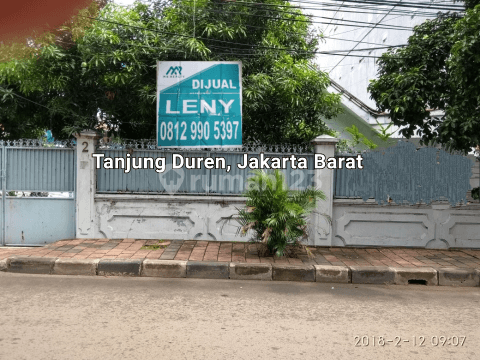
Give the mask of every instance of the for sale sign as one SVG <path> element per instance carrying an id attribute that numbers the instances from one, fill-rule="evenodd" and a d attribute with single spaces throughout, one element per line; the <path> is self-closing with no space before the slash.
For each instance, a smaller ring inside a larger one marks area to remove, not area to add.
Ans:
<path id="1" fill-rule="evenodd" d="M 242 143 L 242 100 L 241 77 L 241 62 L 189 62 L 178 61 L 174 62 L 157 62 L 157 145 L 163 147 L 203 148 L 214 147 L 240 147 Z"/>

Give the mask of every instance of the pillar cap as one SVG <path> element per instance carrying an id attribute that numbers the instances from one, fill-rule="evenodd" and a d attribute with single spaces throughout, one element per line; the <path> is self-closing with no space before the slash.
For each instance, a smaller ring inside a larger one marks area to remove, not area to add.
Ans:
<path id="1" fill-rule="evenodd" d="M 101 138 L 100 134 L 99 136 L 95 130 L 84 130 L 74 135 L 77 138 L 86 138 L 99 139 Z"/>
<path id="2" fill-rule="evenodd" d="M 312 144 L 315 145 L 336 145 L 340 140 L 337 138 L 327 135 L 320 135 L 311 141 Z"/>

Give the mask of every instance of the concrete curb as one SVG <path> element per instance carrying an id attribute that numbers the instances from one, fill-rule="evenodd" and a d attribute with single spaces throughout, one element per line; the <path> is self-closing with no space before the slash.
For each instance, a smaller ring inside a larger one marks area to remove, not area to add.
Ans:
<path id="1" fill-rule="evenodd" d="M 346 266 L 319 265 L 314 265 L 316 273 L 316 282 L 327 283 L 351 283 L 351 273 L 350 269 Z"/>
<path id="2" fill-rule="evenodd" d="M 0 271 L 4 271 L 4 272 L 8 270 L 8 261 L 7 263 L 8 258 L 6 259 L 0 260 Z"/>
<path id="3" fill-rule="evenodd" d="M 438 286 L 438 273 L 436 269 L 430 268 L 393 268 L 395 272 L 395 277 L 394 284 L 398 285 L 419 284 L 430 286 Z"/>
<path id="4" fill-rule="evenodd" d="M 474 287 L 478 287 L 480 282 L 479 269 L 469 269 L 447 268 L 438 269 L 438 276 L 439 282 L 437 283 L 441 286 L 451 286 Z"/>
<path id="5" fill-rule="evenodd" d="M 66 259 L 58 258 L 55 262 L 53 270 L 53 275 L 84 275 L 93 276 L 97 275 L 97 270 L 100 259 Z"/>
<path id="6" fill-rule="evenodd" d="M 217 279 L 229 279 L 229 262 L 203 262 L 189 261 L 186 266 L 187 268 L 186 277 L 189 278 Z"/>
<path id="7" fill-rule="evenodd" d="M 294 281 L 311 282 L 315 282 L 315 269 L 313 265 L 304 266 L 272 264 L 272 279 L 275 281 Z"/>
<path id="8" fill-rule="evenodd" d="M 8 269 L 8 258 L 6 259 L 0 260 L 0 271 L 7 271 Z"/>
<path id="9" fill-rule="evenodd" d="M 153 260 L 147 259 L 143 261 L 142 268 L 141 276 L 150 277 L 175 278 L 185 278 L 187 275 L 187 261 L 163 260 Z"/>
<path id="10" fill-rule="evenodd" d="M 56 258 L 40 257 L 17 256 L 9 258 L 8 267 L 8 272 L 19 273 L 42 274 L 52 274 Z"/>
<path id="11" fill-rule="evenodd" d="M 480 269 L 442 268 L 400 268 L 364 266 L 298 265 L 259 263 L 214 262 L 164 260 L 138 259 L 75 259 L 14 256 L 0 261 L 0 271 L 18 273 L 64 275 L 135 276 L 170 278 L 190 278 L 277 281 L 294 281 L 326 283 L 381 284 L 394 284 L 398 285 L 419 284 L 431 286 L 455 286 L 480 287 Z"/>
<path id="12" fill-rule="evenodd" d="M 359 266 L 350 267 L 351 271 L 352 281 L 353 284 L 393 284 L 395 281 L 395 270 L 389 267 Z"/>
<path id="13" fill-rule="evenodd" d="M 265 263 L 230 263 L 230 279 L 239 280 L 255 280 L 272 281 L 272 265 Z"/>
<path id="14" fill-rule="evenodd" d="M 130 260 L 128 259 L 106 259 L 104 260 L 100 260 L 98 264 L 98 275 L 103 276 L 140 276 L 141 269 L 143 260 L 139 259 Z"/>

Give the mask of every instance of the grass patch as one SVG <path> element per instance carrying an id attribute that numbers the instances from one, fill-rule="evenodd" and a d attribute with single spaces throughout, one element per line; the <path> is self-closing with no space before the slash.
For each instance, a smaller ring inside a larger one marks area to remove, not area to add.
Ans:
<path id="1" fill-rule="evenodd" d="M 153 244 L 141 246 L 141 250 L 154 250 L 163 249 L 167 247 L 167 245 L 163 245 L 164 240 L 159 240 L 158 242 Z"/>

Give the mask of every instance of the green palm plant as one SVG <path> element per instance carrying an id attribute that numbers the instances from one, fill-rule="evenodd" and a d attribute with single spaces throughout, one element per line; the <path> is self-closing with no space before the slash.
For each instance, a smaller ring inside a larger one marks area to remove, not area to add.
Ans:
<path id="1" fill-rule="evenodd" d="M 380 128 L 380 131 L 376 131 L 375 135 L 381 139 L 383 141 L 387 141 L 391 136 L 394 132 L 390 133 L 387 132 L 389 129 L 393 124 L 394 123 L 389 123 L 388 126 L 384 127 L 376 118 L 376 121 Z"/>
<path id="2" fill-rule="evenodd" d="M 288 245 L 300 245 L 300 241 L 308 237 L 307 227 L 310 214 L 316 209 L 318 200 L 326 200 L 325 194 L 320 190 L 313 188 L 309 188 L 300 191 L 290 190 L 285 182 L 283 174 L 278 170 L 268 173 L 261 170 L 253 170 L 254 176 L 248 179 L 247 188 L 244 195 L 247 199 L 245 208 L 238 210 L 238 220 L 241 226 L 239 230 L 243 236 L 251 229 L 254 233 L 254 240 L 264 243 L 267 247 L 270 253 L 279 256 L 283 256 Z"/>

